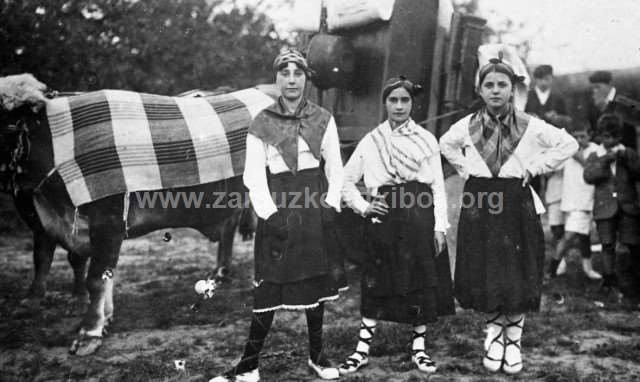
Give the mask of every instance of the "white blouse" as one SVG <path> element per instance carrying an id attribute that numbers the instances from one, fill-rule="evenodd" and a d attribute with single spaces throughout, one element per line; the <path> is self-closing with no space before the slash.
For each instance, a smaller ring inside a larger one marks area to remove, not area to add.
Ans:
<path id="1" fill-rule="evenodd" d="M 266 219 L 277 211 L 277 206 L 272 198 L 268 185 L 265 169 L 267 166 L 272 174 L 282 173 L 290 170 L 285 163 L 283 158 L 275 147 L 266 143 L 252 134 L 248 134 L 246 141 L 246 153 L 245 168 L 242 181 L 249 190 L 249 197 L 256 213 L 261 219 Z M 330 117 L 321 145 L 321 155 L 325 162 L 324 170 L 328 180 L 328 189 L 325 202 L 336 210 L 340 211 L 341 190 L 343 181 L 343 166 L 340 151 L 339 139 L 334 118 Z M 302 137 L 298 136 L 298 171 L 313 168 L 319 167 L 320 161 L 315 158 L 306 142 Z"/>
<path id="2" fill-rule="evenodd" d="M 501 168 L 498 177 L 505 178 L 524 178 L 527 169 L 534 176 L 553 171 L 578 150 L 578 142 L 563 129 L 559 129 L 535 117 L 531 117 L 527 128 L 518 145 L 510 157 Z M 469 122 L 472 115 L 468 115 L 454 124 L 440 139 L 440 146 L 442 153 L 464 179 L 470 176 L 491 178 L 492 174 L 475 146 L 469 134 Z M 535 191 L 531 188 L 538 214 L 544 212 L 544 207 Z"/>
<path id="3" fill-rule="evenodd" d="M 365 200 L 356 185 L 363 177 L 368 195 L 374 196 L 378 194 L 378 188 L 385 185 L 398 184 L 397 180 L 392 178 L 381 163 L 378 166 L 379 156 L 377 147 L 370 132 L 360 141 L 345 167 L 344 184 L 342 194 L 343 198 L 347 205 L 362 216 L 370 204 Z M 430 185 L 433 193 L 435 224 L 434 231 L 445 232 L 449 225 L 447 217 L 447 203 L 439 148 L 436 138 L 429 132 L 425 130 L 428 143 L 433 152 L 423 163 L 416 175 L 415 179 L 404 179 L 403 182 L 415 180 Z M 388 124 L 382 124 L 382 133 L 386 140 L 390 140 L 392 130 Z"/>

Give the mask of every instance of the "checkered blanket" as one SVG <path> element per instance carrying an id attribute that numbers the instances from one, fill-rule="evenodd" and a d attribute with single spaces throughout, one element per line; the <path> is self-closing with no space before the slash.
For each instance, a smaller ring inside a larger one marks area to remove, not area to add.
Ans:
<path id="1" fill-rule="evenodd" d="M 49 100 L 46 109 L 52 137 L 55 165 L 63 180 L 74 204 L 78 206 L 110 195 L 143 190 L 153 190 L 187 186 L 217 181 L 242 174 L 244 168 L 245 140 L 250 121 L 262 110 L 274 102 L 273 98 L 256 89 L 247 89 L 236 92 L 201 98 L 171 97 L 117 90 L 105 90 Z"/>

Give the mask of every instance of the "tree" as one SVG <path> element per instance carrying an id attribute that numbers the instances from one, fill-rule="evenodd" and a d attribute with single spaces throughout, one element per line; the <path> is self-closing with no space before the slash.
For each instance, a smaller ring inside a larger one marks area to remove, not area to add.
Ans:
<path id="1" fill-rule="evenodd" d="M 453 4 L 456 11 L 482 17 L 487 19 L 487 26 L 483 35 L 483 43 L 502 43 L 514 46 L 522 58 L 526 60 L 531 49 L 531 41 L 542 31 L 539 29 L 531 29 L 523 21 L 517 21 L 506 15 L 501 14 L 490 8 L 493 3 L 488 3 L 481 9 L 479 0 L 454 0 Z"/>
<path id="2" fill-rule="evenodd" d="M 271 61 L 281 46 L 286 43 L 276 32 L 272 22 L 263 14 L 251 7 L 239 8 L 234 6 L 225 13 L 213 12 L 223 0 L 144 0 L 46 0 L 5 0 L 0 7 L 0 43 L 4 47 L 0 52 L 0 75 L 30 72 L 54 89 L 84 91 L 105 88 L 115 88 L 163 94 L 173 94 L 192 88 L 211 89 L 220 86 L 247 87 L 258 83 L 272 81 Z"/>

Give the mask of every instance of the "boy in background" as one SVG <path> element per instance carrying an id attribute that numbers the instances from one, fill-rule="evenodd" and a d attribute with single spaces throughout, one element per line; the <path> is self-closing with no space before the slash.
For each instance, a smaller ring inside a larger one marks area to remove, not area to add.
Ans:
<path id="1" fill-rule="evenodd" d="M 546 186 L 544 194 L 548 224 L 552 235 L 552 245 L 555 249 L 565 234 L 564 227 L 564 215 L 561 208 L 561 204 L 563 189 L 563 168 L 561 167 L 550 173 L 546 174 Z M 547 271 L 548 275 L 552 277 L 566 273 L 566 262 L 561 259 L 555 262 L 552 258 Z M 571 118 L 567 118 L 566 120 L 562 120 L 556 127 L 569 130 L 572 124 Z"/>
<path id="2" fill-rule="evenodd" d="M 635 183 L 640 181 L 640 159 L 635 151 L 621 144 L 623 129 L 623 123 L 619 116 L 612 114 L 603 114 L 597 121 L 597 131 L 601 144 L 587 160 L 583 174 L 585 182 L 595 185 L 594 206 L 593 212 L 603 249 L 604 274 L 602 288 L 618 288 L 618 278 L 616 274 L 616 254 L 615 249 L 616 241 L 628 246 L 630 254 L 627 264 L 618 263 L 621 280 L 620 286 L 624 294 L 635 299 L 640 297 L 640 251 L 640 205 Z"/>
<path id="3" fill-rule="evenodd" d="M 559 203 L 564 223 L 564 233 L 557 243 L 550 267 L 551 271 L 557 271 L 560 262 L 571 247 L 577 247 L 581 254 L 583 271 L 588 278 L 594 280 L 599 280 L 603 277 L 597 272 L 593 270 L 591 256 L 590 239 L 589 235 L 593 219 L 592 211 L 594 202 L 594 186 L 585 182 L 583 178 L 584 165 L 588 157 L 595 152 L 598 146 L 590 140 L 587 121 L 579 121 L 571 126 L 569 131 L 579 144 L 579 151 L 564 163 L 563 169 L 559 170 L 562 174 L 561 198 Z M 551 277 L 555 276 L 555 272 L 551 272 Z"/>

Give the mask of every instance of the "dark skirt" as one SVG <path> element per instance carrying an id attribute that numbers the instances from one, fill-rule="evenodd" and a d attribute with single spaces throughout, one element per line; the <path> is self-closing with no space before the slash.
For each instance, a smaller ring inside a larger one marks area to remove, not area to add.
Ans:
<path id="1" fill-rule="evenodd" d="M 436 257 L 433 231 L 435 222 L 432 191 L 428 185 L 417 182 L 410 182 L 401 185 L 384 186 L 379 189 L 380 196 L 386 194 L 385 200 L 390 207 L 388 215 L 380 217 L 381 223 L 372 223 L 371 218 L 367 218 L 366 236 L 367 240 L 367 258 L 363 260 L 361 281 L 362 289 L 361 314 L 368 318 L 414 324 L 422 324 L 435 321 L 439 315 L 454 314 L 451 275 L 447 253 Z M 407 203 L 412 200 L 422 200 L 422 203 Z"/>
<path id="2" fill-rule="evenodd" d="M 542 227 L 534 206 L 533 198 L 529 187 L 522 187 L 522 179 L 506 178 L 484 178 L 470 177 L 465 184 L 459 223 L 455 279 L 455 295 L 462 307 L 484 312 L 521 313 L 539 310 L 543 272 L 544 254 L 544 239 Z"/>
<path id="3" fill-rule="evenodd" d="M 342 256 L 337 247 L 335 224 L 335 210 L 324 203 L 321 198 L 327 191 L 326 177 L 319 168 L 299 171 L 295 176 L 289 172 L 268 176 L 269 187 L 279 212 L 283 214 L 287 222 L 288 237 L 285 252 L 274 256 L 271 246 L 273 238 L 263 219 L 259 219 L 256 231 L 255 255 L 254 313 L 282 309 L 306 309 L 316 307 L 319 303 L 338 299 L 338 291 L 347 287 Z"/>

